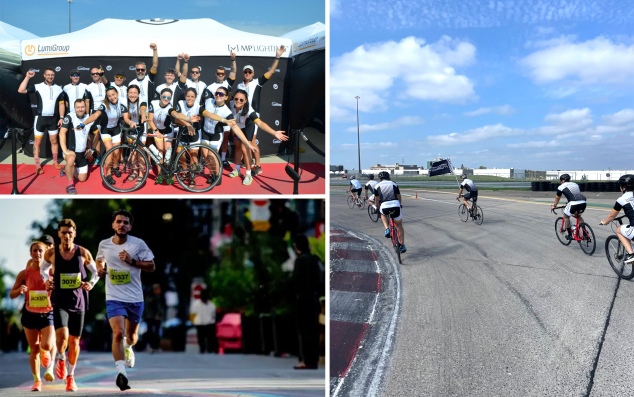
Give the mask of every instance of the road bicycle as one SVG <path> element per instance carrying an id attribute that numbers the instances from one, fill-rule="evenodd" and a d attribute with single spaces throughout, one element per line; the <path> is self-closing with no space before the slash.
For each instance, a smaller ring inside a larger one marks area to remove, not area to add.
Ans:
<path id="1" fill-rule="evenodd" d="M 623 223 L 622 219 L 627 215 L 623 215 L 616 218 L 611 222 L 611 229 L 615 234 L 609 236 L 605 242 L 605 252 L 609 263 L 612 268 L 619 277 L 626 280 L 631 280 L 634 276 L 634 263 L 627 264 L 624 262 L 627 255 L 625 247 L 618 238 L 616 234 L 616 228 L 620 227 Z"/>
<path id="2" fill-rule="evenodd" d="M 369 217 L 372 221 L 376 223 L 380 218 L 380 214 L 379 210 L 375 208 L 372 204 L 368 203 L 367 208 L 368 213 Z M 365 198 L 364 201 L 367 201 L 367 198 Z"/>
<path id="3" fill-rule="evenodd" d="M 568 239 L 567 229 L 565 227 L 565 221 L 563 217 L 557 217 L 555 224 L 555 229 L 557 238 L 563 245 L 568 246 L 573 240 L 578 242 L 581 248 L 586 255 L 591 255 L 595 252 L 596 246 L 596 242 L 595 235 L 591 227 L 585 222 L 580 223 L 578 217 L 575 217 L 575 224 L 572 228 L 572 236 Z M 558 207 L 554 207 L 551 211 L 556 214 L 556 209 L 565 208 L 565 206 L 560 206 Z"/>
<path id="4" fill-rule="evenodd" d="M 400 235 L 396 226 L 396 224 L 393 218 L 393 215 L 396 209 L 388 209 L 388 213 L 386 214 L 389 218 L 389 227 L 390 237 L 398 259 L 399 264 L 402 264 L 401 257 L 401 245 L 402 247 Z"/>
<path id="5" fill-rule="evenodd" d="M 113 147 L 104 154 L 100 169 L 100 173 L 105 185 L 110 189 L 122 193 L 131 192 L 141 188 L 147 179 L 152 165 L 149 158 L 153 159 L 158 169 L 157 183 L 165 181 L 169 184 L 174 184 L 174 177 L 184 189 L 191 192 L 207 192 L 222 182 L 222 162 L 216 150 L 206 144 L 181 142 L 181 137 L 186 130 L 178 128 L 177 138 L 170 138 L 164 137 L 164 141 L 173 141 L 172 150 L 167 150 L 168 158 L 162 160 L 162 156 L 157 150 L 154 154 L 142 141 L 143 135 L 135 129 L 129 128 L 122 128 L 122 144 Z M 155 137 L 155 134 L 145 134 L 149 137 Z M 176 146 L 180 147 L 180 151 L 176 150 Z"/>
<path id="6" fill-rule="evenodd" d="M 356 206 L 358 209 L 362 209 L 365 207 L 366 201 L 367 200 L 363 200 L 358 196 L 354 193 L 349 192 L 348 190 L 348 196 L 347 201 L 348 207 L 352 209 Z"/>
<path id="7" fill-rule="evenodd" d="M 471 208 L 467 209 L 466 205 L 464 203 L 460 203 L 458 211 L 461 221 L 466 222 L 471 218 L 477 225 L 481 225 L 483 222 L 483 212 L 480 206 L 479 207 L 471 197 L 468 201 L 472 202 L 471 203 Z M 475 216 L 473 213 L 473 208 L 477 208 L 477 213 Z M 460 198 L 464 197 L 464 195 L 460 195 L 455 199 L 460 201 Z"/>

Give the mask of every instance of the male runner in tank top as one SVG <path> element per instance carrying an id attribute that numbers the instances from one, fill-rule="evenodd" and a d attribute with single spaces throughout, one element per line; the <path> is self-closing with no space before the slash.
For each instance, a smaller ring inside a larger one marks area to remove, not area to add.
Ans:
<path id="1" fill-rule="evenodd" d="M 132 347 L 138 341 L 138 334 L 139 324 L 143 314 L 144 298 L 141 280 L 141 271 L 153 272 L 155 270 L 154 255 L 144 241 L 128 234 L 132 228 L 134 220 L 132 214 L 124 210 L 117 210 L 112 217 L 112 225 L 115 235 L 100 242 L 97 255 L 97 266 L 100 275 L 106 275 L 106 310 L 108 319 L 113 332 L 112 351 L 117 372 L 116 384 L 122 391 L 130 388 L 125 367 L 133 367 L 135 359 Z"/>
<path id="2" fill-rule="evenodd" d="M 88 293 L 94 286 L 99 279 L 97 270 L 92 256 L 88 250 L 73 243 L 76 236 L 76 225 L 72 219 L 62 219 L 58 224 L 58 236 L 61 241 L 60 245 L 47 250 L 44 255 L 44 262 L 40 269 L 42 277 L 46 282 L 48 288 L 53 290 L 52 296 L 54 325 L 56 331 L 57 361 L 55 368 L 55 375 L 60 379 L 66 379 L 68 391 L 77 391 L 77 386 L 74 380 L 74 373 L 80 350 L 80 340 L 83 330 L 85 313 L 88 309 Z M 66 351 L 68 347 L 68 372 L 66 365 Z M 49 279 L 49 269 L 53 274 L 53 279 Z"/>

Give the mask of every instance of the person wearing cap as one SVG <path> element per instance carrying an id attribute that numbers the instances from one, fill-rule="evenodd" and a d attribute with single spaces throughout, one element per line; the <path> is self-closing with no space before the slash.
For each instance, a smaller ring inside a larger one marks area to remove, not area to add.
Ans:
<path id="1" fill-rule="evenodd" d="M 86 92 L 88 86 L 84 83 L 80 83 L 80 73 L 77 69 L 70 70 L 70 77 L 71 83 L 66 85 L 63 87 L 65 103 L 66 115 L 72 111 L 72 106 L 69 105 L 74 104 L 76 99 L 86 99 L 87 95 Z"/>
<path id="2" fill-rule="evenodd" d="M 106 85 L 108 87 L 112 87 L 116 88 L 119 93 L 119 101 L 122 105 L 127 106 L 127 88 L 125 85 L 126 77 L 122 69 L 115 72 L 114 78 L 114 82 L 107 82 Z"/>
<path id="3" fill-rule="evenodd" d="M 243 90 L 248 93 L 248 102 L 250 105 L 251 110 L 259 113 L 260 93 L 262 87 L 271 77 L 275 72 L 281 56 L 286 50 L 285 46 L 281 45 L 276 51 L 276 56 L 270 68 L 261 76 L 257 78 L 254 78 L 254 67 L 251 65 L 247 65 L 243 67 L 244 80 L 237 87 L 238 90 Z M 255 162 L 253 166 L 254 176 L 262 174 L 262 169 L 260 165 L 260 153 L 259 150 L 254 152 Z M 257 128 L 256 128 L 253 135 L 252 143 L 257 146 Z M 235 77 L 233 81 L 230 74 L 229 79 L 229 83 L 232 87 Z M 241 161 L 240 154 L 239 152 L 236 161 Z"/>
<path id="4" fill-rule="evenodd" d="M 136 74 L 136 78 L 131 81 L 127 86 L 135 85 L 139 87 L 139 94 L 140 102 L 150 103 L 154 98 L 154 83 L 158 68 L 158 60 L 157 45 L 151 42 L 150 47 L 153 51 L 153 56 L 152 65 L 148 75 L 147 72 L 147 67 L 145 63 L 141 61 L 137 61 L 135 66 Z"/>

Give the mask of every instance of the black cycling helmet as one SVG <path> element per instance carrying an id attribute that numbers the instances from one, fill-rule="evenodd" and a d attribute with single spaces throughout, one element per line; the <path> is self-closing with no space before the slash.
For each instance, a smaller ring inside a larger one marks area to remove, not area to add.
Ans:
<path id="1" fill-rule="evenodd" d="M 461 179 L 466 179 L 467 177 L 467 175 L 466 174 L 462 174 L 461 177 Z"/>
<path id="2" fill-rule="evenodd" d="M 369 174 L 368 177 L 369 180 L 373 180 L 374 178 L 374 174 Z"/>
<path id="3" fill-rule="evenodd" d="M 622 189 L 623 187 L 625 191 L 634 191 L 634 175 L 630 174 L 624 174 L 626 175 L 622 175 L 619 179 L 619 184 Z"/>
<path id="4" fill-rule="evenodd" d="M 389 173 L 385 171 L 381 171 L 378 175 L 380 180 L 388 180 L 390 179 L 390 175 Z"/>
<path id="5" fill-rule="evenodd" d="M 562 181 L 562 180 L 566 182 L 569 182 L 571 180 L 571 176 L 568 174 L 562 174 L 559 178 L 560 181 Z"/>

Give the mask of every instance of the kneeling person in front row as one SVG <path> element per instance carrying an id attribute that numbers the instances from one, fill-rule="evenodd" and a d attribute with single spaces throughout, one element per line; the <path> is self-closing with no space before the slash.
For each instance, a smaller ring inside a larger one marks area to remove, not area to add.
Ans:
<path id="1" fill-rule="evenodd" d="M 77 99 L 74 104 L 74 111 L 64 117 L 62 126 L 59 133 L 60 144 L 66 164 L 65 168 L 61 170 L 60 176 L 66 176 L 68 180 L 68 184 L 66 188 L 67 194 L 77 194 L 74 182 L 75 177 L 80 182 L 86 181 L 88 174 L 88 158 L 92 157 L 92 149 L 87 149 L 88 135 L 91 131 L 97 131 L 97 126 L 92 123 L 84 124 L 88 116 L 86 109 L 86 105 L 84 99 Z"/>

